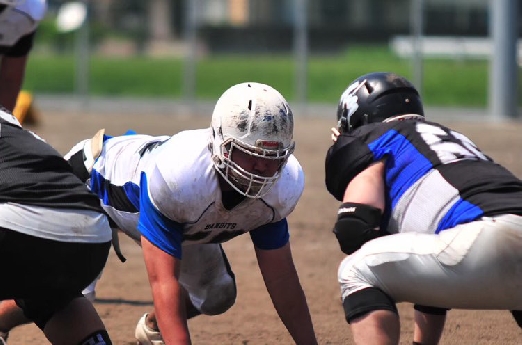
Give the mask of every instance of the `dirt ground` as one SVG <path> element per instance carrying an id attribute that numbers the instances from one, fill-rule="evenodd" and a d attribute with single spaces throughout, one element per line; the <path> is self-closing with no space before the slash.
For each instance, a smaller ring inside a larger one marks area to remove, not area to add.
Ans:
<path id="1" fill-rule="evenodd" d="M 343 256 L 331 231 L 338 203 L 324 189 L 324 155 L 329 144 L 329 128 L 334 124 L 327 119 L 297 118 L 295 135 L 297 143 L 296 155 L 303 166 L 306 176 L 305 192 L 295 211 L 289 218 L 293 255 L 310 308 L 319 344 L 352 344 L 350 330 L 344 319 L 336 277 L 337 267 Z M 226 243 L 224 247 L 237 278 L 238 296 L 236 304 L 224 316 L 201 316 L 189 321 L 193 344 L 293 344 L 291 339 L 272 306 L 258 269 L 249 236 L 241 236 Z M 139 318 L 153 306 L 140 249 L 133 242 L 122 236 L 122 248 L 128 262 L 122 264 L 112 251 L 103 276 L 98 286 L 95 305 L 102 317 L 115 344 L 134 344 L 134 329 Z M 198 116 L 136 115 L 77 113 L 43 113 L 41 125 L 31 128 L 63 154 L 77 142 L 92 135 L 101 127 L 105 127 L 108 134 L 118 135 L 129 129 L 151 134 L 171 134 L 183 129 L 206 127 L 210 121 L 210 116 Z M 452 310 L 449 314 L 441 344 L 522 344 L 522 333 L 506 311 L 466 311 Z M 512 170 L 518 177 L 522 177 L 522 123 L 444 122 L 472 138 L 484 152 Z M 36 344 L 49 344 L 34 325 L 25 325 L 11 332 L 9 345 Z M 400 304 L 402 335 L 401 344 L 412 344 L 412 309 L 410 304 Z"/>

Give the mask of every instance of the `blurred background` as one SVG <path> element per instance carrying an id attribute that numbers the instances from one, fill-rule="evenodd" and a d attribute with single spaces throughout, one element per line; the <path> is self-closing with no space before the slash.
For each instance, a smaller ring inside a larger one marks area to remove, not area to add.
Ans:
<path id="1" fill-rule="evenodd" d="M 72 2 L 48 0 L 48 12 L 37 33 L 35 47 L 31 54 L 23 88 L 35 95 L 36 101 L 52 103 L 57 97 L 78 101 L 75 106 L 90 107 L 94 100 L 151 100 L 156 103 L 175 102 L 191 107 L 195 104 L 213 103 L 222 92 L 233 84 L 246 81 L 256 81 L 269 84 L 278 89 L 292 103 L 304 105 L 324 104 L 335 107 L 343 90 L 356 77 L 370 71 L 393 71 L 410 79 L 421 92 L 426 105 L 430 107 L 466 108 L 489 114 L 493 112 L 502 116 L 520 117 L 522 103 L 520 37 L 522 30 L 522 0 L 147 0 L 105 0 Z"/>

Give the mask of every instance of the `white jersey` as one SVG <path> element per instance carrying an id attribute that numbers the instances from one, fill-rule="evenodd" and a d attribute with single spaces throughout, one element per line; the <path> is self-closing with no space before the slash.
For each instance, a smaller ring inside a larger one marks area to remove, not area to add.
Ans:
<path id="1" fill-rule="evenodd" d="M 9 6 L 3 11 L 0 14 L 0 47 L 12 47 L 24 36 L 31 34 L 35 31 L 40 21 L 43 19 L 47 9 L 47 5 L 45 0 L 26 0 L 13 7 Z"/>
<path id="2" fill-rule="evenodd" d="M 174 136 L 152 136 L 135 134 L 109 138 L 105 140 L 101 155 L 94 164 L 90 184 L 92 191 L 98 195 L 105 210 L 120 229 L 136 240 L 142 235 L 166 252 L 177 257 L 181 257 L 181 244 L 221 243 L 246 232 L 250 232 L 255 245 L 263 249 L 279 248 L 289 240 L 286 218 L 295 207 L 304 189 L 304 174 L 295 156 L 290 157 L 282 172 L 281 177 L 266 196 L 260 199 L 246 198 L 231 209 L 226 209 L 223 204 L 218 175 L 212 163 L 209 147 L 210 129 L 182 131 Z"/>

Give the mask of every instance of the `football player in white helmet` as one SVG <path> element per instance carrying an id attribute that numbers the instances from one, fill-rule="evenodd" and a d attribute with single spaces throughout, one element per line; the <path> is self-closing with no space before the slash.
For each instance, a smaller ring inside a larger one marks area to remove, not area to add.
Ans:
<path id="1" fill-rule="evenodd" d="M 222 314 L 234 304 L 237 290 L 234 275 L 221 244 L 239 235 L 249 233 L 254 245 L 259 267 L 277 312 L 296 344 L 317 344 L 307 302 L 294 265 L 290 247 L 287 217 L 294 209 L 303 192 L 304 184 L 303 170 L 294 155 L 293 114 L 286 100 L 278 91 L 267 85 L 252 82 L 231 86 L 218 100 L 212 115 L 211 126 L 203 129 L 183 131 L 172 136 L 153 136 L 138 134 L 110 137 L 100 132 L 94 137 L 83 141 L 73 147 L 66 157 L 78 177 L 87 183 L 116 227 L 141 244 L 153 296 L 154 310 L 139 319 L 135 332 L 139 344 L 191 344 L 187 319 L 201 314 L 212 315 Z"/>
<path id="2" fill-rule="evenodd" d="M 43 18 L 47 9 L 47 5 L 45 0 L 0 0 L 0 52 L 2 59 L 0 66 L 0 105 L 11 112 L 14 110 L 18 96 L 24 79 L 27 61 L 30 52 L 32 48 L 36 30 L 40 22 Z"/>
<path id="3" fill-rule="evenodd" d="M 292 114 L 287 103 L 279 92 L 264 85 L 251 83 L 237 85 L 226 91 L 218 101 L 215 107 L 212 118 L 212 136 L 211 143 L 212 161 L 218 172 L 238 193 L 251 198 L 259 198 L 267 194 L 281 176 L 281 171 L 294 150 L 295 144 L 293 140 L 293 119 Z M 257 172 L 255 168 L 249 171 L 244 162 L 249 160 L 253 162 L 261 161 L 268 166 L 267 172 Z"/>

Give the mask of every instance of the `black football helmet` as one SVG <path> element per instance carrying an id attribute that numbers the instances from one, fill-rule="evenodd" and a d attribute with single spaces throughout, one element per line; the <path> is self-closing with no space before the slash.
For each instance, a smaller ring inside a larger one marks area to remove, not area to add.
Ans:
<path id="1" fill-rule="evenodd" d="M 422 102 L 419 94 L 413 84 L 403 77 L 392 73 L 382 72 L 375 72 L 361 76 L 352 82 L 346 89 L 341 96 L 337 109 L 338 129 L 341 132 L 349 132 L 363 125 L 370 123 L 381 122 L 388 118 L 408 114 L 414 114 L 424 116 L 424 112 Z"/>

